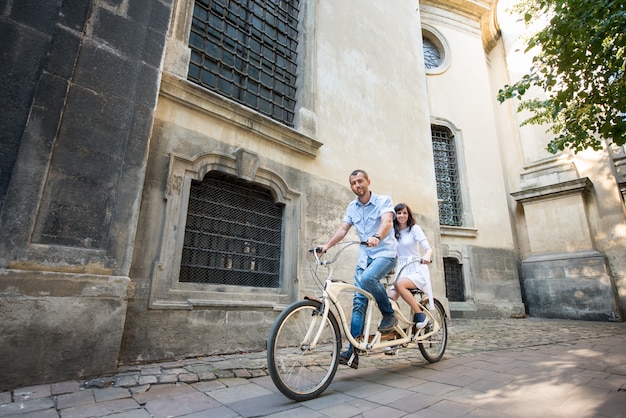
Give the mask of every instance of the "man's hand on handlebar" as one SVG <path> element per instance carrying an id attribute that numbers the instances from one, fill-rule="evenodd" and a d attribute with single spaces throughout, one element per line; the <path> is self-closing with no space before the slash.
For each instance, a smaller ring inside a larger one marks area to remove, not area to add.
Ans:
<path id="1" fill-rule="evenodd" d="M 328 249 L 329 248 L 325 245 L 321 245 L 323 246 L 318 246 L 315 248 L 315 252 L 321 255 L 323 255 Z"/>
<path id="2" fill-rule="evenodd" d="M 380 238 L 379 238 L 376 236 L 370 236 L 372 237 L 368 237 L 366 241 L 362 243 L 368 247 L 373 247 L 377 246 L 380 242 Z"/>

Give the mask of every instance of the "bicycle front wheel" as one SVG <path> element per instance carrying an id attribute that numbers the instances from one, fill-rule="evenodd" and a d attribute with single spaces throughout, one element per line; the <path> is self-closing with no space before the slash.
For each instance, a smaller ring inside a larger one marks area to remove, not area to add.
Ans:
<path id="1" fill-rule="evenodd" d="M 447 329 L 447 317 L 444 309 L 441 303 L 436 299 L 434 299 L 435 310 L 431 312 L 435 318 L 439 325 L 439 330 L 428 338 L 418 342 L 419 349 L 423 356 L 427 361 L 432 363 L 437 362 L 443 357 L 446 347 L 448 338 Z M 422 332 L 425 334 L 432 332 L 436 325 L 430 322 Z M 428 309 L 429 304 L 427 299 L 420 303 L 427 309 Z"/>
<path id="2" fill-rule="evenodd" d="M 338 365 L 338 357 L 341 347 L 340 331 L 335 316 L 330 311 L 327 318 L 323 318 L 321 311 L 321 302 L 306 300 L 301 300 L 290 305 L 280 314 L 272 328 L 269 336 L 267 353 L 268 371 L 276 387 L 286 396 L 296 401 L 302 401 L 312 399 L 320 395 L 330 384 L 336 372 Z M 311 342 L 321 328 L 321 333 L 315 347 L 311 348 Z"/>

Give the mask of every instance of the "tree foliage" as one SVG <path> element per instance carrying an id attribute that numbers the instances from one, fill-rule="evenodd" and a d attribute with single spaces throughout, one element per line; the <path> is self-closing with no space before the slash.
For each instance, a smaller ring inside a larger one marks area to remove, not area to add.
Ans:
<path id="1" fill-rule="evenodd" d="M 526 43 L 526 52 L 537 50 L 528 73 L 513 85 L 506 85 L 497 93 L 500 103 L 512 98 L 520 99 L 517 112 L 528 110 L 532 115 L 521 124 L 548 124 L 548 131 L 556 135 L 546 147 L 553 154 L 568 147 L 576 153 L 590 147 L 596 151 L 602 148 L 603 140 L 622 146 L 626 141 L 626 1 L 618 0 L 524 0 L 516 8 L 527 24 L 545 16 L 549 17 L 549 23 L 542 29 L 530 36 Z M 544 98 L 522 98 L 533 87 L 538 87 L 546 93 Z"/>

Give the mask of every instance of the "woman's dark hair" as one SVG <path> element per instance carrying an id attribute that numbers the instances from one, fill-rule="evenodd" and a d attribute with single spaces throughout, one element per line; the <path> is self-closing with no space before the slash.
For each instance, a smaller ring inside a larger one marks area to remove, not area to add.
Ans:
<path id="1" fill-rule="evenodd" d="M 394 213 L 397 214 L 401 210 L 406 209 L 408 214 L 407 225 L 410 230 L 415 223 L 415 220 L 412 211 L 409 206 L 404 203 L 398 203 L 394 208 Z M 400 235 L 400 228 L 399 223 L 396 216 L 394 216 L 393 221 L 394 231 L 396 239 L 399 239 Z"/>

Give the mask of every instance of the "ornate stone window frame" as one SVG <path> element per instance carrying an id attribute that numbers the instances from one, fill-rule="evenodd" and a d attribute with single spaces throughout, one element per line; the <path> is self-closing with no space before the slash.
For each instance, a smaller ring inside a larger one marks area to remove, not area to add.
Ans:
<path id="1" fill-rule="evenodd" d="M 240 148 L 231 155 L 216 153 L 205 153 L 188 158 L 174 154 L 170 155 L 168 178 L 164 198 L 166 202 L 165 217 L 161 233 L 162 239 L 160 255 L 154 267 L 149 307 L 153 309 L 193 309 L 197 307 L 254 307 L 280 309 L 292 301 L 297 293 L 297 257 L 298 239 L 301 220 L 301 209 L 300 194 L 290 189 L 285 180 L 277 174 L 261 165 L 258 156 L 253 152 Z M 270 190 L 277 202 L 284 204 L 281 273 L 280 287 L 276 289 L 253 287 L 190 283 L 179 282 L 180 261 L 184 239 L 188 203 L 192 180 L 201 181 L 207 173 L 214 170 L 236 176 L 241 179 L 262 185 Z"/>

